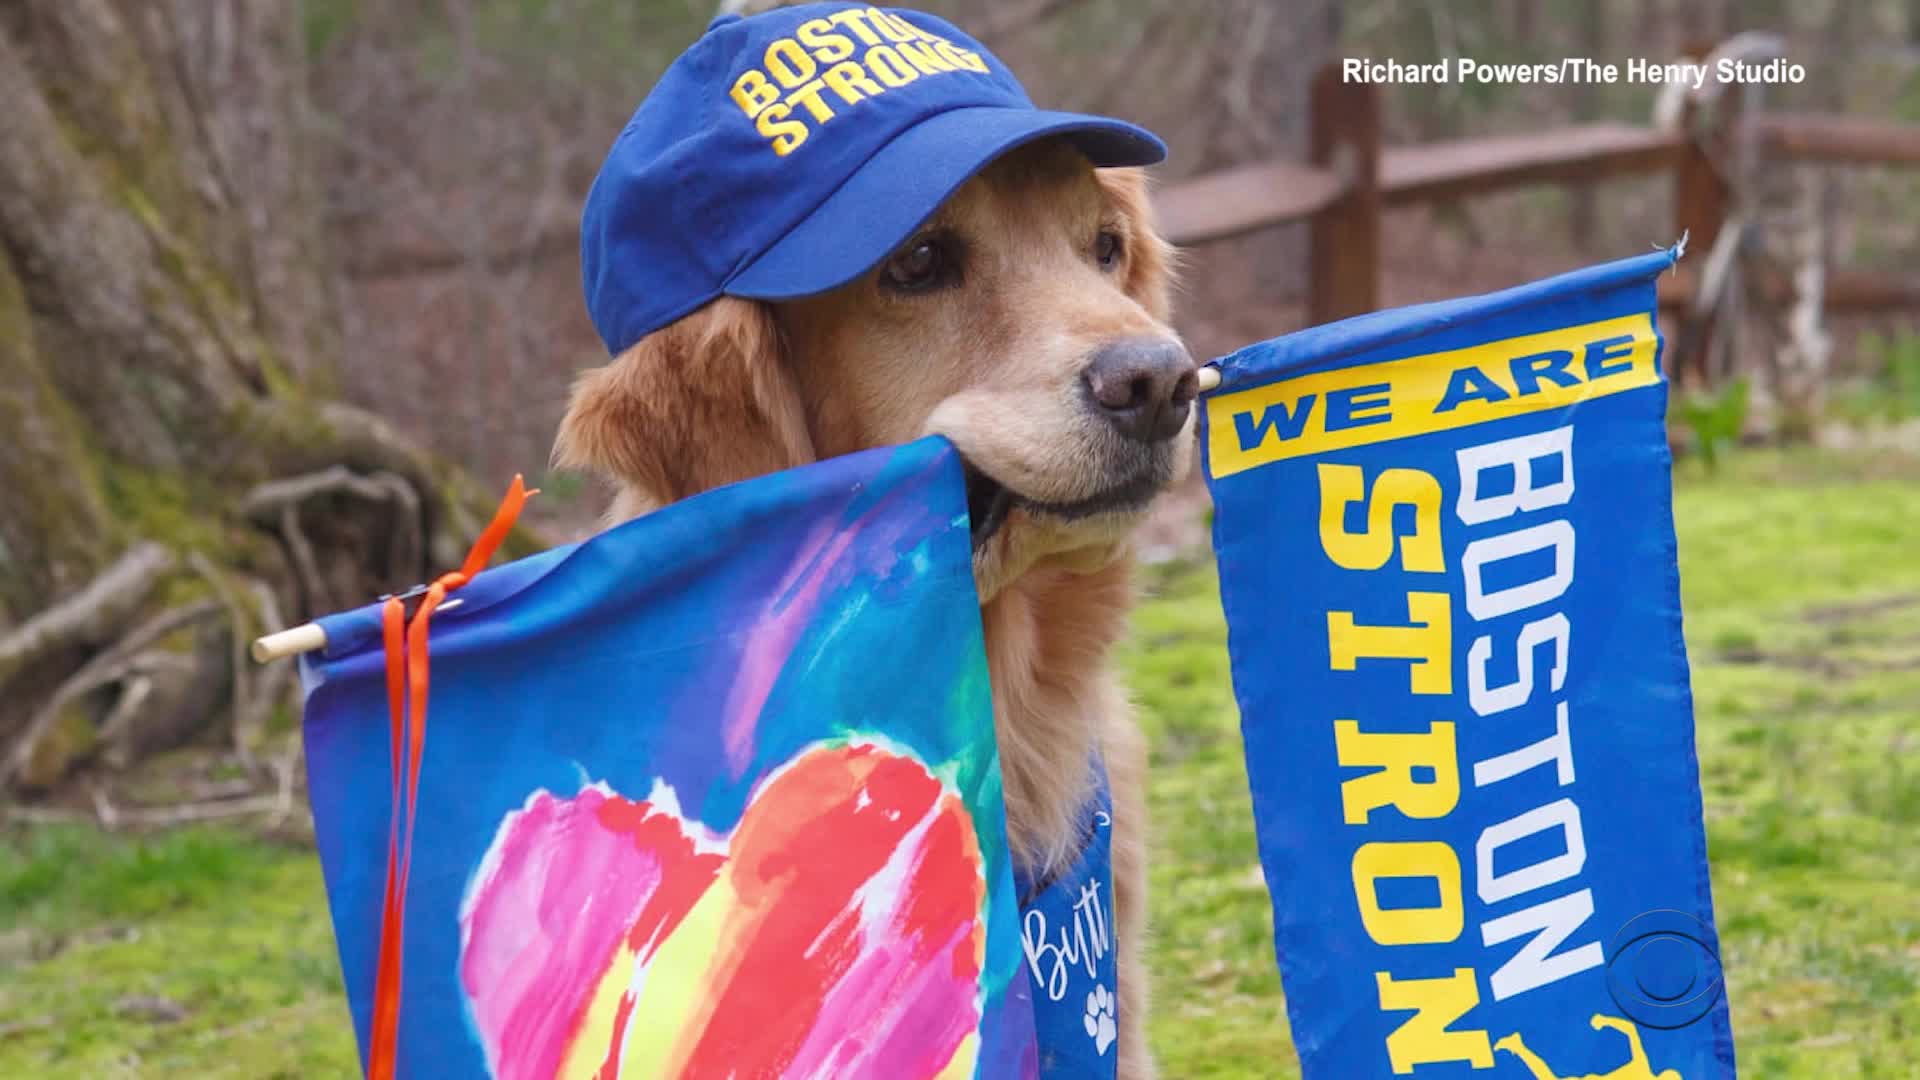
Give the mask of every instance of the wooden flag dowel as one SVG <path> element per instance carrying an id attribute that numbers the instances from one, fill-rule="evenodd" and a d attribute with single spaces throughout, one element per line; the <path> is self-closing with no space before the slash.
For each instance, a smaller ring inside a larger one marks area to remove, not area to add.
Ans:
<path id="1" fill-rule="evenodd" d="M 250 651 L 255 662 L 264 663 L 325 648 L 327 640 L 324 630 L 318 623 L 308 623 L 257 638 L 252 644 Z M 442 613 L 457 609 L 465 601 L 461 598 L 453 598 L 439 605 L 435 611 Z"/>
<path id="2" fill-rule="evenodd" d="M 1204 392 L 1214 390 L 1220 383 L 1222 377 L 1219 368 L 1209 365 L 1198 368 L 1197 374 L 1197 384 L 1199 391 Z"/>
<path id="3" fill-rule="evenodd" d="M 253 642 L 250 651 L 254 660 L 260 664 L 324 648 L 327 642 L 325 632 L 318 623 L 309 623 L 259 637 Z"/>

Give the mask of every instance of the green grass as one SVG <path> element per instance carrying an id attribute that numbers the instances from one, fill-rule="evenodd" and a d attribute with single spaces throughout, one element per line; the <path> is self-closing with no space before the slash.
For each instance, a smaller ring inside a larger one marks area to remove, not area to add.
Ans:
<path id="1" fill-rule="evenodd" d="M 317 863 L 311 850 L 273 845 L 236 830 L 192 829 L 139 837 L 108 835 L 84 827 L 44 827 L 6 833 L 0 847 L 0 1077 L 298 1077 L 351 1075 L 357 1068 Z"/>
<path id="2" fill-rule="evenodd" d="M 1920 461 L 1751 451 L 1732 454 L 1713 475 L 1683 469 L 1676 504 L 1715 897 L 1743 1074 L 1771 1078 L 1906 1077 L 1920 1052 L 1920 835 Z M 68 827 L 0 831 L 0 1076 L 350 1076 L 356 1061 L 314 854 L 229 830 L 199 829 L 139 838 Z M 1271 948 L 1269 911 L 1257 860 L 1212 568 L 1197 564 L 1157 572 L 1124 661 L 1155 745 L 1154 789 L 1157 1008 L 1151 1031 L 1168 1077 L 1267 1080 L 1296 1075 Z"/>

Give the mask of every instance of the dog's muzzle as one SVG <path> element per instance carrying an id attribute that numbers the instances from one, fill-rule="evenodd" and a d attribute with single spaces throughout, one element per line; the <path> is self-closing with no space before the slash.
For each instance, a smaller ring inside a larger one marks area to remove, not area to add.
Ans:
<path id="1" fill-rule="evenodd" d="M 1144 443 L 1164 442 L 1175 437 L 1184 428 L 1191 406 L 1199 391 L 1197 368 L 1184 346 L 1176 340 L 1159 337 L 1124 339 L 1099 348 L 1081 374 L 1089 405 L 1112 429 L 1128 440 Z"/>

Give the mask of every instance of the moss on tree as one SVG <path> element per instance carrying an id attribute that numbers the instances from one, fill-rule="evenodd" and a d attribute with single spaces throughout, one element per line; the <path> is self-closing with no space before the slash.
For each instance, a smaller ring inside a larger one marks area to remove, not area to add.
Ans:
<path id="1" fill-rule="evenodd" d="M 105 669 L 104 687 L 135 677 L 145 654 L 169 671 L 164 655 L 191 657 L 195 670 L 154 692 L 156 716 L 197 702 L 208 686 L 239 686 L 231 643 L 266 623 L 259 588 L 289 620 L 410 584 L 454 561 L 493 500 L 371 416 L 326 400 L 337 321 L 315 185 L 300 171 L 300 87 L 294 7 L 275 0 L 14 0 L 0 20 L 0 231 L 0 428 L 20 434 L 0 445 L 0 644 L 40 613 L 68 602 L 134 543 L 157 540 L 177 556 L 124 629 L 170 613 L 191 615 L 186 626 L 123 657 L 112 635 L 88 631 L 0 680 L 0 792 L 6 788 L 9 742 L 38 727 L 34 779 L 43 782 L 92 749 L 74 717 L 98 723 L 113 695 L 86 691 L 54 710 L 63 681 Z M 246 512 L 248 495 L 264 483 L 342 466 L 356 475 L 386 475 L 410 493 L 384 504 L 352 493 L 324 494 L 264 517 Z M 420 538 L 406 566 L 392 563 L 395 531 Z M 219 590 L 195 566 L 223 567 Z M 217 66 L 199 62 L 208 49 L 226 50 Z M 226 719 L 213 710 L 200 725 L 215 728 Z"/>

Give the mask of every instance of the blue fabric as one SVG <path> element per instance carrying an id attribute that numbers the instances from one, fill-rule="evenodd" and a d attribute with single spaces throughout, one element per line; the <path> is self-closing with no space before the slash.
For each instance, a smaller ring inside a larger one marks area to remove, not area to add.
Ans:
<path id="1" fill-rule="evenodd" d="M 1099 786 L 1082 811 L 1079 849 L 1065 867 L 1037 881 L 1016 864 L 1015 885 L 1021 908 L 1022 938 L 1032 988 L 1041 1077 L 1056 1080 L 1097 1080 L 1116 1076 L 1118 1023 L 1117 931 L 1113 924 L 1111 857 L 1112 801 L 1103 763 L 1095 762 Z"/>
<path id="2" fill-rule="evenodd" d="M 1214 536 L 1262 864 L 1273 897 L 1276 952 L 1304 1077 L 1622 1077 L 1717 1080 L 1735 1075 L 1713 920 L 1678 589 L 1654 282 L 1675 256 L 1662 251 L 1496 294 L 1374 314 L 1254 345 L 1220 361 L 1224 383 L 1202 400 L 1203 461 L 1215 506 Z"/>
<path id="3" fill-rule="evenodd" d="M 639 1076 L 637 1043 L 679 1038 L 692 1057 L 671 1075 L 778 1074 L 832 1054 L 831 1075 L 885 1079 L 1034 1076 L 1032 1009 L 1004 818 L 961 470 L 951 445 L 932 437 L 898 448 L 868 451 L 710 491 L 573 544 L 478 574 L 431 623 L 431 685 L 405 921 L 398 1074 L 403 1077 L 552 1076 L 556 1054 L 585 1046 Z M 323 619 L 329 648 L 303 658 L 304 732 L 316 836 L 354 1026 L 367 1047 L 390 821 L 388 717 L 377 605 Z M 717 965 L 674 999 L 648 999 L 645 963 L 678 940 L 680 962 Z M 645 1023 L 596 1027 L 583 1021 L 589 1000 L 613 1007 L 623 949 L 637 951 L 625 1001 Z M 766 1016 L 807 1023 L 807 1046 L 775 1031 L 755 1045 Z M 831 932 L 824 977 L 802 961 Z"/>
<path id="4" fill-rule="evenodd" d="M 999 154 L 1026 141 L 1052 134 L 1070 136 L 1097 166 L 1142 165 L 1162 160 L 1166 147 L 1146 130 L 1114 119 L 1037 110 L 1009 70 L 960 30 L 931 15 L 839 2 L 781 8 L 748 18 L 723 17 L 670 66 L 615 141 L 587 197 L 581 224 L 582 269 L 588 313 L 611 354 L 618 354 L 643 336 L 723 295 L 778 300 L 825 291 L 854 278 L 892 250 L 958 186 Z"/>

